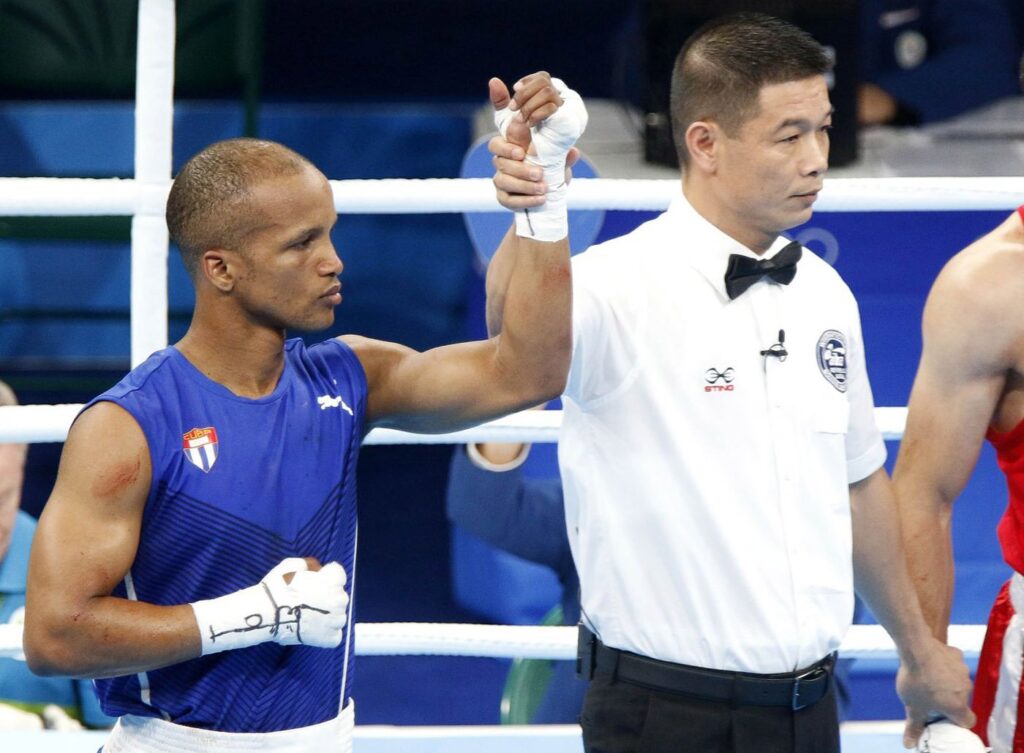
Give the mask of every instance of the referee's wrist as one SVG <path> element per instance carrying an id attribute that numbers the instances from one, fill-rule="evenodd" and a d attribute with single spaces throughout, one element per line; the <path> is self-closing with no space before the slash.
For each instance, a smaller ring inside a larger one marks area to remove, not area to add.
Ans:
<path id="1" fill-rule="evenodd" d="M 531 444 L 523 444 L 517 454 L 510 460 L 503 462 L 493 462 L 487 459 L 481 452 L 478 444 L 472 443 L 466 445 L 466 452 L 468 457 L 475 466 L 484 470 L 495 472 L 505 472 L 513 470 L 521 466 L 527 458 L 530 450 Z"/>

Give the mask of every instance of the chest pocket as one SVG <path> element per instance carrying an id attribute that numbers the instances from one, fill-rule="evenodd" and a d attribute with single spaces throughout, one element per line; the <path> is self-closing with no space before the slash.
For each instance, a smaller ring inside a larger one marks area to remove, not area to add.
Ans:
<path id="1" fill-rule="evenodd" d="M 849 425 L 850 409 L 848 391 L 848 367 L 846 337 L 836 330 L 826 330 L 812 347 L 803 352 L 804 357 L 813 362 L 804 364 L 804 398 L 808 412 L 808 421 L 813 431 L 831 434 L 847 434 Z"/>
<path id="2" fill-rule="evenodd" d="M 848 430 L 850 409 L 847 395 L 834 390 L 830 385 L 826 389 L 818 388 L 813 391 L 814 398 L 810 401 L 811 417 L 811 424 L 814 431 L 822 433 L 839 434 L 846 434 Z"/>

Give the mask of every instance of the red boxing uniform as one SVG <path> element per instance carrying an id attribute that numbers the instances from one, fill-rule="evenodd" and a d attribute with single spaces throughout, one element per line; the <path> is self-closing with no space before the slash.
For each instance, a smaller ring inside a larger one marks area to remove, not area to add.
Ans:
<path id="1" fill-rule="evenodd" d="M 990 428 L 986 436 L 996 451 L 999 465 L 1006 477 L 1009 496 L 1007 509 L 998 526 L 998 535 L 1005 560 L 1016 572 L 1000 591 L 991 612 L 979 661 L 972 704 L 978 719 L 974 731 L 998 753 L 1024 753 L 1024 725 L 1017 726 L 1018 719 L 1024 718 L 1024 695 L 1021 691 L 1024 678 L 1024 561 L 1024 420 L 1007 433 L 1001 433 Z M 1024 223 L 1024 205 L 1016 210 Z"/>

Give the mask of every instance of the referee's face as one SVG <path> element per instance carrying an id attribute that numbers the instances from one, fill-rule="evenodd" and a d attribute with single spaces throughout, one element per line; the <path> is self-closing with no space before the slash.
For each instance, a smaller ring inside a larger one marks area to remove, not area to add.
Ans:
<path id="1" fill-rule="evenodd" d="M 764 250 L 784 231 L 809 220 L 827 167 L 832 110 L 824 77 L 814 76 L 807 79 L 763 86 L 759 92 L 759 111 L 744 124 L 734 136 L 720 134 L 715 193 L 727 232 L 754 250 Z"/>

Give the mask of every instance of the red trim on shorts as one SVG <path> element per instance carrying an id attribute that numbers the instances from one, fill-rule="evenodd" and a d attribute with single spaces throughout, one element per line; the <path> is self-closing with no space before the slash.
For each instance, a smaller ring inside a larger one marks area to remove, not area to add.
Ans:
<path id="1" fill-rule="evenodd" d="M 973 731 L 988 745 L 987 729 L 998 686 L 1004 637 L 1014 612 L 1009 592 L 1010 584 L 1008 580 L 1000 590 L 991 611 L 977 669 L 972 704 L 972 708 L 977 718 Z M 1019 726 L 1015 732 L 1014 748 L 1017 749 L 1017 738 L 1021 731 Z"/>

